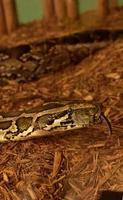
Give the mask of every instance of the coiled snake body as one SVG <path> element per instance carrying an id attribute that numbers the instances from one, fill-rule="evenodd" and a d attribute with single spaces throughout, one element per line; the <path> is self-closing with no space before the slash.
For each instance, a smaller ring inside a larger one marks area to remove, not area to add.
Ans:
<path id="1" fill-rule="evenodd" d="M 70 101 L 65 101 L 59 102 L 57 101 L 44 104 L 41 108 L 27 111 L 23 112 L 15 113 L 1 113 L 0 118 L 0 142 L 15 141 L 25 140 L 31 138 L 42 136 L 51 135 L 53 132 L 64 131 L 81 128 L 86 127 L 90 126 L 89 125 L 101 122 L 101 119 L 104 118 L 108 124 L 111 133 L 111 126 L 108 120 L 103 114 L 99 105 L 92 103 L 79 100 L 72 100 Z"/>

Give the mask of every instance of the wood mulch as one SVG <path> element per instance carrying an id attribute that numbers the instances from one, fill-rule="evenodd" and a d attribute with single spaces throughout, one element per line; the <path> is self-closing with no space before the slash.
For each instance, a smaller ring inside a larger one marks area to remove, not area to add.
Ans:
<path id="1" fill-rule="evenodd" d="M 13 142 L 0 145 L 0 199 L 13 200 L 20 200 L 24 199 L 29 200 L 58 200 L 62 199 L 69 200 L 96 200 L 100 195 L 101 190 L 123 191 L 123 133 L 123 55 L 123 39 L 110 42 L 109 46 L 86 58 L 76 66 L 71 66 L 54 73 L 43 77 L 37 81 L 28 83 L 18 83 L 14 81 L 10 81 L 9 85 L 0 88 L 0 111 L 4 112 L 28 109 L 40 105 L 44 102 L 59 99 L 76 99 L 93 100 L 102 103 L 104 108 L 104 112 L 111 121 L 113 129 L 113 134 L 109 136 L 107 128 L 105 124 L 96 125 L 86 128 L 80 130 L 70 131 L 64 134 L 62 133 L 54 136 L 20 142 Z"/>

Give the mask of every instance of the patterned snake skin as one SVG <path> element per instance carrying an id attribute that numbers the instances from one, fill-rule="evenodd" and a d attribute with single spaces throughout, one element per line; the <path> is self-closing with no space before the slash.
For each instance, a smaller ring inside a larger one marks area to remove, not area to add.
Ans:
<path id="1" fill-rule="evenodd" d="M 0 115 L 0 142 L 15 141 L 21 140 L 25 140 L 27 139 L 41 136 L 52 135 L 53 132 L 65 131 L 82 128 L 85 127 L 89 127 L 89 126 L 102 121 L 102 119 L 105 119 L 108 125 L 111 134 L 111 127 L 110 123 L 106 117 L 103 114 L 99 105 L 92 103 L 84 101 L 76 100 L 71 101 L 53 102 L 52 102 L 45 104 L 40 108 L 37 109 L 39 110 L 32 110 L 24 112 L 9 114 L 11 113 L 5 114 L 6 113 Z"/>

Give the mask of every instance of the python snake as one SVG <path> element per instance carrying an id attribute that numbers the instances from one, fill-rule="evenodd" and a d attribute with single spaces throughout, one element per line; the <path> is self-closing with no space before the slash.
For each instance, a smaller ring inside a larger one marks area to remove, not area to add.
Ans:
<path id="1" fill-rule="evenodd" d="M 123 39 L 123 30 L 121 29 L 116 30 L 108 29 L 98 29 L 94 30 L 87 30 L 80 32 L 73 33 L 66 35 L 54 38 L 50 38 L 43 41 L 40 41 L 27 44 L 20 45 L 13 47 L 6 47 L 6 43 L 4 47 L 0 47 L 0 86 L 4 86 L 8 84 L 12 80 L 19 82 L 27 82 L 37 80 L 46 75 L 50 73 L 56 72 L 69 66 L 75 66 L 81 62 L 81 61 L 87 57 L 108 46 L 110 42 L 114 41 L 117 39 Z"/>
<path id="2" fill-rule="evenodd" d="M 91 53 L 101 48 L 105 47 L 105 45 L 99 45 L 101 41 L 106 41 L 104 42 L 115 40 L 123 37 L 123 30 L 93 30 L 80 33 L 76 33 L 68 36 L 64 36 L 59 38 L 54 39 L 50 39 L 37 43 L 26 45 L 21 45 L 17 47 L 0 49 L 0 85 L 4 85 L 6 81 L 10 80 L 14 80 L 26 82 L 34 80 L 40 78 L 42 74 L 61 69 L 61 66 L 64 67 L 68 65 L 76 64 Z M 48 135 L 52 135 L 53 132 L 64 131 L 86 127 L 92 124 L 100 122 L 104 119 L 107 123 L 111 134 L 111 124 L 102 112 L 100 105 L 93 103 L 89 102 L 77 101 L 71 101 L 51 102 L 43 105 L 41 108 L 17 113 L 0 113 L 0 142 L 15 141 L 25 140 L 29 138 Z M 100 42 L 95 46 L 95 41 Z"/>
<path id="3" fill-rule="evenodd" d="M 53 132 L 65 131 L 87 127 L 96 123 L 102 122 L 102 118 L 105 119 L 108 125 L 111 134 L 111 125 L 107 118 L 104 115 L 101 110 L 101 109 L 100 105 L 90 102 L 83 101 L 79 100 L 71 100 L 69 101 L 63 101 L 59 102 L 59 101 L 47 103 L 43 104 L 43 106 L 37 110 L 37 109 L 15 113 L 1 113 L 0 118 L 0 142 L 15 141 L 25 140 L 31 138 L 52 135 Z"/>

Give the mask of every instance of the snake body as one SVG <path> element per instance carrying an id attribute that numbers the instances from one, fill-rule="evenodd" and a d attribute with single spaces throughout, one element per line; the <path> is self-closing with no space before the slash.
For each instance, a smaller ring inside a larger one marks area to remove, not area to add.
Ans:
<path id="1" fill-rule="evenodd" d="M 1 113 L 0 118 L 0 142 L 15 141 L 25 140 L 27 139 L 49 135 L 50 135 L 54 132 L 62 131 L 66 131 L 74 129 L 77 129 L 90 126 L 92 124 L 98 123 L 101 122 L 102 117 L 106 120 L 110 128 L 110 124 L 106 117 L 102 114 L 100 106 L 94 103 L 87 102 L 79 100 L 73 100 L 69 101 L 65 101 L 59 102 L 59 101 L 47 103 L 42 105 L 41 108 L 21 112 L 17 113 Z"/>
<path id="2" fill-rule="evenodd" d="M 123 39 L 123 30 L 101 29 L 97 29 L 95 30 L 91 30 L 74 33 L 69 35 L 52 38 L 42 41 L 35 42 L 27 44 L 9 48 L 3 47 L 5 48 L 0 48 L 0 86 L 3 86 L 9 84 L 9 81 L 12 80 L 19 82 L 26 82 L 33 81 L 39 79 L 43 76 L 56 72 L 69 66 L 75 66 L 80 63 L 83 59 L 108 46 L 109 46 L 109 42 L 115 41 L 117 39 Z"/>

